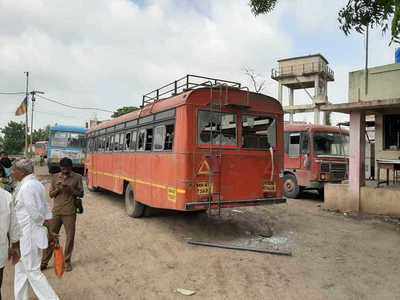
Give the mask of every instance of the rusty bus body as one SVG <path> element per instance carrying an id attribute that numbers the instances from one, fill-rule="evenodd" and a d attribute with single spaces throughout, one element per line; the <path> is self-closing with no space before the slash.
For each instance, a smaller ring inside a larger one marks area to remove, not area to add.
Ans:
<path id="1" fill-rule="evenodd" d="M 323 195 L 324 184 L 328 182 L 337 183 L 347 179 L 348 175 L 348 151 L 349 135 L 348 131 L 337 127 L 320 125 L 316 125 L 305 123 L 285 123 L 284 128 L 285 143 L 284 166 L 284 192 L 286 197 L 293 198 L 297 198 L 300 192 L 305 189 L 313 189 L 317 190 Z"/>
<path id="2" fill-rule="evenodd" d="M 99 125 L 88 132 L 88 150 L 86 162 L 88 185 L 90 189 L 101 188 L 120 194 L 125 194 L 125 202 L 128 215 L 135 217 L 142 217 L 145 206 L 183 211 L 211 209 L 227 207 L 281 203 L 286 201 L 282 198 L 283 156 L 283 112 L 280 103 L 274 98 L 242 90 L 239 86 L 228 85 L 216 79 L 214 84 L 207 83 L 191 86 L 187 76 L 186 88 L 181 92 L 177 91 L 177 80 L 173 84 L 173 95 L 163 99 L 158 98 L 162 91 L 156 90 L 156 96 L 149 101 L 144 97 L 143 105 L 141 109 Z"/>

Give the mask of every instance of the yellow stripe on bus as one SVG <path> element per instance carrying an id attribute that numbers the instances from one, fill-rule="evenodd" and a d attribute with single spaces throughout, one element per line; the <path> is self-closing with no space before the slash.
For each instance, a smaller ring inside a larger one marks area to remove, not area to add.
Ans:
<path id="1" fill-rule="evenodd" d="M 135 179 L 127 177 L 116 175 L 110 173 L 95 171 L 88 171 L 96 175 L 101 175 L 115 178 L 120 179 L 126 180 L 130 182 L 146 185 L 150 185 L 150 186 L 162 189 L 175 189 L 178 194 L 186 194 L 186 190 L 184 189 L 180 189 L 175 187 L 171 187 L 163 185 L 153 183 L 144 181 L 139 179 Z"/>

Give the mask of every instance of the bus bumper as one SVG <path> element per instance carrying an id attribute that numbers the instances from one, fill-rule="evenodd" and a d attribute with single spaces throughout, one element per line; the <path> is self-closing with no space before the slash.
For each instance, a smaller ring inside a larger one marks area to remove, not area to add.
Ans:
<path id="1" fill-rule="evenodd" d="M 209 202 L 207 201 L 186 203 L 186 207 L 185 205 L 186 210 L 191 210 L 206 209 L 211 205 L 212 208 L 218 207 L 225 208 L 229 207 L 248 206 L 268 205 L 277 204 L 282 204 L 287 202 L 288 201 L 284 198 L 262 198 L 264 199 L 245 200 L 223 201 L 213 201 Z"/>

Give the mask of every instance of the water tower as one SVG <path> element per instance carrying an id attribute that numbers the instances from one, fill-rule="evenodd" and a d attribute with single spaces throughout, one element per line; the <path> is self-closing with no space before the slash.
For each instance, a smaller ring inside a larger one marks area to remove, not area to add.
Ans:
<path id="1" fill-rule="evenodd" d="M 328 81 L 334 81 L 334 72 L 328 67 L 329 63 L 323 55 L 319 54 L 289 58 L 278 60 L 278 68 L 272 70 L 272 79 L 276 80 L 279 84 L 278 93 L 278 99 L 282 104 L 283 96 L 283 87 L 289 88 L 289 105 L 284 107 L 284 112 L 290 114 L 290 122 L 293 122 L 293 117 L 295 113 L 306 112 L 314 112 L 314 124 L 320 124 L 320 113 L 319 106 L 328 103 L 327 91 Z M 303 105 L 295 105 L 294 90 L 304 89 L 309 96 L 313 104 Z M 310 94 L 308 90 L 310 88 L 314 88 L 314 95 Z M 324 122 L 326 123 L 328 117 L 326 113 L 324 113 Z"/>

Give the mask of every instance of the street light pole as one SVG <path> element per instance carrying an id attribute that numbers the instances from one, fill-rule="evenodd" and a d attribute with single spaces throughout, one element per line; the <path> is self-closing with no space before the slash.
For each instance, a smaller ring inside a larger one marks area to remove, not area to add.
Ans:
<path id="1" fill-rule="evenodd" d="M 26 76 L 26 95 L 25 99 L 26 111 L 25 116 L 26 114 L 25 125 L 25 152 L 24 150 L 25 157 L 28 157 L 28 103 L 29 91 L 28 93 L 29 85 L 29 72 L 24 72 Z"/>
<path id="2" fill-rule="evenodd" d="M 31 112 L 31 127 L 30 144 L 30 151 L 32 154 L 33 150 L 33 133 L 34 115 L 34 107 L 36 99 L 35 100 L 35 95 L 38 94 L 44 94 L 44 92 L 34 90 L 34 91 L 31 92 L 32 109 Z"/>

